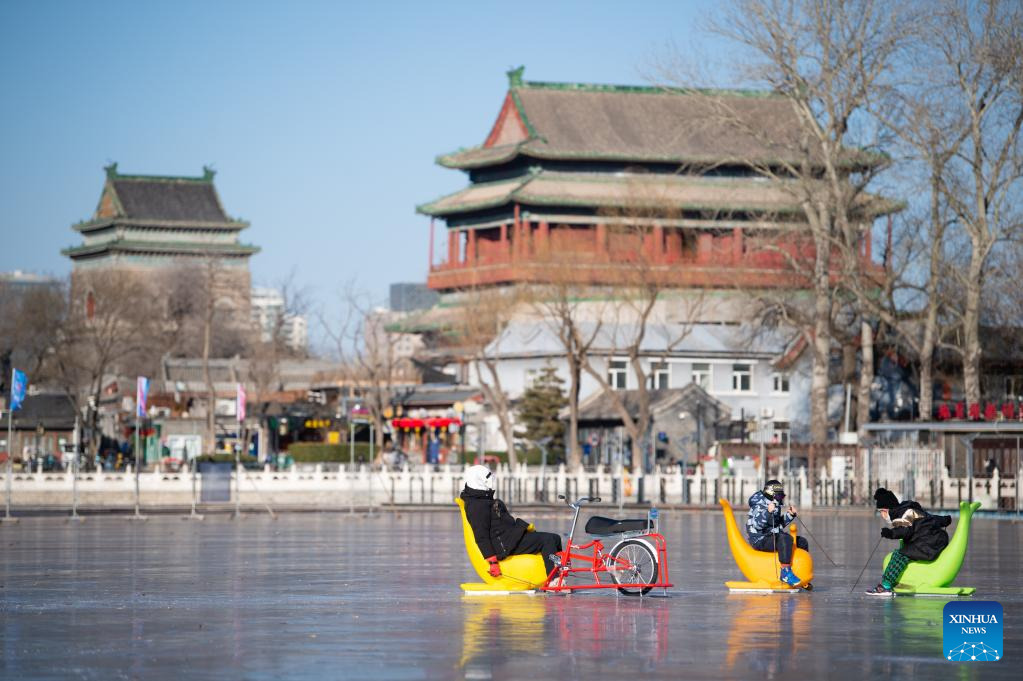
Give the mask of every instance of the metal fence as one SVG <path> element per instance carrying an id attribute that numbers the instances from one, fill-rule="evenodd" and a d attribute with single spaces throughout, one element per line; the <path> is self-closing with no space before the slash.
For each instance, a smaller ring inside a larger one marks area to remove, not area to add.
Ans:
<path id="1" fill-rule="evenodd" d="M 205 469 L 194 477 L 189 473 L 144 472 L 140 476 L 140 504 L 146 509 L 190 506 L 201 489 L 201 502 L 209 507 L 230 500 L 247 507 L 344 509 L 390 505 L 449 505 L 462 489 L 464 470 L 461 466 L 420 467 L 391 470 L 360 465 L 353 469 L 307 465 L 284 470 Z M 1003 476 L 995 469 L 989 478 L 951 478 L 942 463 L 940 449 L 873 449 L 860 458 L 856 466 L 824 466 L 811 488 L 804 468 L 778 476 L 786 486 L 790 501 L 800 507 L 873 507 L 871 495 L 877 485 L 891 489 L 901 498 L 915 498 L 930 509 L 955 509 L 962 500 L 980 500 L 986 509 L 1017 510 L 1019 495 L 1015 477 Z M 633 475 L 619 466 L 569 472 L 563 467 L 518 466 L 513 469 L 503 465 L 496 469 L 497 495 L 511 504 L 558 504 L 558 495 L 601 497 L 606 505 L 646 504 L 714 508 L 721 497 L 740 508 L 764 483 L 753 470 L 683 472 L 679 467 L 660 468 L 645 475 Z M 12 474 L 13 508 L 69 508 L 75 483 L 84 508 L 124 508 L 134 500 L 134 475 L 128 473 L 91 472 L 80 476 L 76 484 L 68 472 L 25 471 Z"/>

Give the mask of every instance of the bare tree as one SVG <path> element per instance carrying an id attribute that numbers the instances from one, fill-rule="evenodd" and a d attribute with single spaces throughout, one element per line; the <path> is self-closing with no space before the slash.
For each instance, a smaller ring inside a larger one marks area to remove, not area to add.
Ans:
<path id="1" fill-rule="evenodd" d="M 544 263 L 549 266 L 552 282 L 535 291 L 534 306 L 547 326 L 554 332 L 561 346 L 568 370 L 569 380 L 567 400 L 569 416 L 567 459 L 569 469 L 574 472 L 582 466 L 582 453 L 579 441 L 579 407 L 583 368 L 602 329 L 602 305 L 596 310 L 586 299 L 590 297 L 586 288 L 578 285 L 568 276 L 558 276 L 567 272 L 575 263 L 560 255 L 545 259 Z"/>
<path id="2" fill-rule="evenodd" d="M 283 359 L 306 357 L 307 349 L 293 346 L 288 333 L 288 327 L 296 317 L 308 313 L 308 296 L 306 291 L 296 285 L 293 271 L 273 289 L 280 295 L 280 308 L 271 311 L 268 319 L 262 321 L 267 323 L 252 330 L 246 353 L 248 361 L 248 378 L 253 384 L 256 400 L 262 404 L 266 403 L 274 393 L 280 389 L 280 365 Z"/>
<path id="3" fill-rule="evenodd" d="M 607 243 L 598 246 L 606 251 L 618 283 L 606 292 L 613 299 L 604 307 L 602 328 L 586 336 L 580 335 L 574 341 L 577 347 L 587 349 L 578 355 L 583 371 L 595 380 L 620 417 L 631 442 L 631 471 L 642 471 L 645 453 L 650 446 L 652 373 L 648 365 L 656 361 L 664 362 L 689 334 L 703 311 L 703 295 L 698 289 L 681 292 L 670 304 L 665 301 L 665 292 L 675 287 L 671 267 L 662 262 L 661 224 L 680 216 L 681 206 L 666 194 L 666 187 L 662 182 L 639 176 L 630 179 L 616 201 L 603 210 Z M 620 386 L 612 385 L 608 372 L 614 356 L 625 357 L 635 380 L 635 400 L 630 403 Z M 603 347 L 596 351 L 598 341 Z M 596 363 L 599 356 L 604 365 Z"/>
<path id="4" fill-rule="evenodd" d="M 798 311 L 787 305 L 775 305 L 775 312 L 798 322 L 812 351 L 811 396 L 811 478 L 814 474 L 814 454 L 828 439 L 829 366 L 835 336 L 834 321 L 843 301 L 837 297 L 841 277 L 862 278 L 862 243 L 869 238 L 873 212 L 868 187 L 889 162 L 881 152 L 883 130 L 875 124 L 870 111 L 889 90 L 893 64 L 905 40 L 905 18 L 895 7 L 873 0 L 843 0 L 821 3 L 810 0 L 732 0 L 726 15 L 711 28 L 745 49 L 750 58 L 739 60 L 741 80 L 768 86 L 790 103 L 794 123 L 787 130 L 742 116 L 729 99 L 711 94 L 706 97 L 709 115 L 775 152 L 759 158 L 735 158 L 787 191 L 800 212 L 813 247 L 812 266 L 807 273 L 813 294 L 811 305 Z M 855 327 L 859 330 L 864 356 L 861 365 L 860 403 L 869 402 L 869 386 L 872 381 L 872 328 L 861 306 Z"/>
<path id="5" fill-rule="evenodd" d="M 161 332 L 156 318 L 150 313 L 153 295 L 144 279 L 135 273 L 123 270 L 99 270 L 92 272 L 77 273 L 74 278 L 67 320 L 56 340 L 52 356 L 54 376 L 76 404 L 88 404 L 86 423 L 90 432 L 99 433 L 98 412 L 105 378 L 134 369 L 147 360 L 153 340 Z M 98 445 L 98 438 L 92 438 L 93 449 Z"/>
<path id="6" fill-rule="evenodd" d="M 473 368 L 477 382 L 487 402 L 498 419 L 502 433 L 507 445 L 508 461 L 511 466 L 516 466 L 518 461 L 515 446 L 515 435 L 511 399 L 502 385 L 499 367 L 500 346 L 503 334 L 508 324 L 517 312 L 529 304 L 525 289 L 513 287 L 507 290 L 498 289 L 472 288 L 464 291 L 456 324 L 464 352 Z"/>
<path id="7" fill-rule="evenodd" d="M 383 451 L 386 414 L 394 394 L 395 385 L 402 380 L 411 381 L 415 380 L 408 370 L 408 365 L 400 362 L 396 352 L 396 334 L 389 329 L 392 320 L 386 309 L 374 305 L 369 295 L 358 290 L 353 282 L 345 286 L 340 298 L 340 313 L 331 319 L 321 312 L 319 316 L 321 324 L 334 345 L 339 359 L 344 367 L 345 378 L 350 386 L 357 386 L 374 425 L 378 463 Z"/>
<path id="8" fill-rule="evenodd" d="M 1023 196 L 1023 149 L 1020 145 L 1020 131 L 1023 124 L 1023 10 L 1017 1 L 989 0 L 974 2 L 947 0 L 931 11 L 922 42 L 923 56 L 933 67 L 922 71 L 923 87 L 939 98 L 947 113 L 940 129 L 946 145 L 940 164 L 930 168 L 934 189 L 954 217 L 949 226 L 967 239 L 969 255 L 964 267 L 950 270 L 962 291 L 961 315 L 963 370 L 966 399 L 969 405 L 979 405 L 981 397 L 980 379 L 982 304 L 989 260 L 999 244 L 1016 235 L 1023 224 L 1020 201 Z"/>
<path id="9" fill-rule="evenodd" d="M 47 360 L 65 323 L 68 310 L 67 286 L 62 282 L 34 285 L 25 290 L 0 279 L 0 364 L 5 368 L 0 380 L 4 385 L 9 376 L 9 368 L 12 363 L 24 368 L 34 381 L 46 380 L 45 370 L 49 368 Z"/>

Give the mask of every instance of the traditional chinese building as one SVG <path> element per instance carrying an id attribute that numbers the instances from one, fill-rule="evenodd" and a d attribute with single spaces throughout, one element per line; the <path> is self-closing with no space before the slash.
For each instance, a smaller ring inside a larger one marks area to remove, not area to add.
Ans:
<path id="1" fill-rule="evenodd" d="M 130 270 L 150 277 L 156 272 L 169 272 L 213 260 L 219 271 L 218 279 L 225 294 L 238 298 L 234 302 L 247 316 L 250 285 L 249 258 L 260 249 L 239 242 L 240 232 L 248 226 L 246 222 L 229 217 L 222 205 L 213 181 L 215 172 L 207 167 L 199 177 L 182 177 L 120 174 L 115 163 L 105 168 L 106 178 L 97 208 L 91 219 L 75 224 L 72 228 L 82 236 L 83 244 L 61 251 L 73 261 L 73 280 L 85 273 L 113 269 Z"/>
<path id="2" fill-rule="evenodd" d="M 509 72 L 509 90 L 484 144 L 438 157 L 438 164 L 466 172 L 471 183 L 466 188 L 418 207 L 419 212 L 444 221 L 447 228 L 446 258 L 430 267 L 428 286 L 442 292 L 481 286 L 549 281 L 553 277 L 579 284 L 614 285 L 629 277 L 640 257 L 660 285 L 711 288 L 806 288 L 806 281 L 792 275 L 789 258 L 808 256 L 796 180 L 768 179 L 767 174 L 785 177 L 784 163 L 796 163 L 802 127 L 788 99 L 767 91 L 699 91 L 645 87 L 523 81 L 522 68 Z M 859 246 L 865 267 L 871 267 L 871 245 L 868 239 Z"/>
<path id="3" fill-rule="evenodd" d="M 417 320 L 421 332 L 438 340 L 429 351 L 463 381 L 475 382 L 470 363 L 457 361 L 458 344 L 442 331 L 468 292 L 552 283 L 574 286 L 578 299 L 595 301 L 585 325 L 601 330 L 593 345 L 613 390 L 636 389 L 620 340 L 635 322 L 606 311 L 618 287 L 649 284 L 658 291 L 658 311 L 649 319 L 641 353 L 650 387 L 671 391 L 694 383 L 727 407 L 733 420 L 771 419 L 777 433 L 803 432 L 807 424 L 810 363 L 804 340 L 794 328 L 751 339 L 750 291 L 779 290 L 798 297 L 813 290 L 808 276 L 815 253 L 800 202 L 819 188 L 786 170 L 805 163 L 806 130 L 787 98 L 769 91 L 701 90 L 525 81 L 521 67 L 508 73 L 509 87 L 492 128 L 481 145 L 439 156 L 438 164 L 467 173 L 469 186 L 418 207 L 419 212 L 431 217 L 429 286 L 442 294 L 442 304 Z M 545 365 L 565 371 L 564 348 L 535 310 L 510 321 L 485 349 L 486 357 L 499 360 L 501 388 L 514 400 Z M 896 206 L 865 194 L 858 220 L 866 227 Z M 881 271 L 872 259 L 870 229 L 861 229 L 862 241 L 852 245 L 863 272 Z M 446 246 L 439 258 L 432 252 L 437 220 L 446 226 Z M 878 158 L 850 151 L 846 167 L 852 173 Z M 582 376 L 583 399 L 600 388 L 590 376 Z"/>

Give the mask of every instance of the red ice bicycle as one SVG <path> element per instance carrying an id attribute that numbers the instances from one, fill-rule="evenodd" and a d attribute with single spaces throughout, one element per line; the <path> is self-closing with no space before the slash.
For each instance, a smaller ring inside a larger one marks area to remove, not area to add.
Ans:
<path id="1" fill-rule="evenodd" d="M 648 518 L 618 520 L 594 515 L 586 522 L 585 531 L 594 538 L 583 544 L 573 543 L 581 507 L 590 502 L 599 502 L 600 498 L 584 497 L 570 503 L 563 494 L 558 496 L 575 512 L 565 549 L 559 553 L 560 563 L 552 572 L 542 590 L 552 592 L 571 592 L 577 590 L 615 588 L 625 595 L 643 595 L 655 588 L 669 588 L 666 541 L 657 531 L 655 514 L 648 514 Z M 618 540 L 607 553 L 601 538 L 618 535 Z M 586 575 L 594 581 L 587 583 L 568 582 Z"/>

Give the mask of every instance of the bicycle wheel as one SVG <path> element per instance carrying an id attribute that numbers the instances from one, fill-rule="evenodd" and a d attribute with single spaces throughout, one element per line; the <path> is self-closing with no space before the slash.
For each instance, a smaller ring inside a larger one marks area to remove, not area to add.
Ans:
<path id="1" fill-rule="evenodd" d="M 624 541 L 616 545 L 609 554 L 613 560 L 609 561 L 608 569 L 614 582 L 619 585 L 618 589 L 622 593 L 628 595 L 640 595 L 648 593 L 653 587 L 648 586 L 642 587 L 628 585 L 652 584 L 656 582 L 658 577 L 658 563 L 654 552 L 645 542 L 633 539 Z"/>

